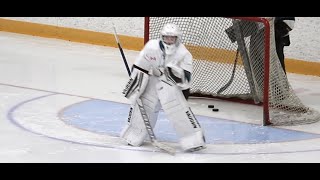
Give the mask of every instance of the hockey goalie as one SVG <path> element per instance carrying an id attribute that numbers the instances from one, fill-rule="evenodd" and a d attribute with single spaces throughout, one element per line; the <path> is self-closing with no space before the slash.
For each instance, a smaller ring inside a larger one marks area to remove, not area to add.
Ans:
<path id="1" fill-rule="evenodd" d="M 139 54 L 132 67 L 130 78 L 123 92 L 124 96 L 129 99 L 131 103 L 128 120 L 120 135 L 129 145 L 136 146 L 141 146 L 145 141 L 148 135 L 148 129 L 144 123 L 143 114 L 137 102 L 141 102 L 152 129 L 155 127 L 160 109 L 162 108 L 166 116 L 172 124 L 179 138 L 179 143 L 183 151 L 189 152 L 199 150 L 205 148 L 205 141 L 204 132 L 189 106 L 187 101 L 189 94 L 191 81 L 192 65 L 192 55 L 181 42 L 181 38 L 182 34 L 178 26 L 174 24 L 165 24 L 160 33 L 160 38 L 151 40 L 148 42 Z"/>

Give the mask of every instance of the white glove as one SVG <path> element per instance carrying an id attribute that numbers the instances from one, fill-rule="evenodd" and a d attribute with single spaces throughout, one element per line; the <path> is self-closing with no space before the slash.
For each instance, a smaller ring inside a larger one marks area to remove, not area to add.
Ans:
<path id="1" fill-rule="evenodd" d="M 162 76 L 164 73 L 164 68 L 162 67 L 158 67 L 160 68 L 152 68 L 151 71 L 151 75 L 158 77 Z"/>
<path id="2" fill-rule="evenodd" d="M 173 77 L 171 75 L 170 77 L 169 69 L 167 68 L 165 68 L 163 73 L 164 74 L 159 77 L 160 80 L 165 82 L 171 85 L 177 85 L 177 83 Z"/>
<path id="3" fill-rule="evenodd" d="M 171 63 L 167 63 L 169 64 L 166 66 L 171 68 L 171 72 L 177 77 L 181 79 L 182 77 L 183 79 L 184 74 L 184 70 L 175 64 Z"/>

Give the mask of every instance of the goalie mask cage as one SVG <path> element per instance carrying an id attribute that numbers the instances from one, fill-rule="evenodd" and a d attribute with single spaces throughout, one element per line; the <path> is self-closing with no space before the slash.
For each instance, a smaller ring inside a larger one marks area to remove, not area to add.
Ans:
<path id="1" fill-rule="evenodd" d="M 193 70 L 191 88 L 191 96 L 219 98 L 259 104 L 263 106 L 263 125 L 292 125 L 312 123 L 320 120 L 320 113 L 312 108 L 305 106 L 295 93 L 289 83 L 285 73 L 282 68 L 276 52 L 274 33 L 274 18 L 246 17 L 145 17 L 145 32 L 144 36 L 145 43 L 150 39 L 155 39 L 160 38 L 160 31 L 165 23 L 174 23 L 179 26 L 182 32 L 182 36 L 181 40 L 193 55 Z"/>

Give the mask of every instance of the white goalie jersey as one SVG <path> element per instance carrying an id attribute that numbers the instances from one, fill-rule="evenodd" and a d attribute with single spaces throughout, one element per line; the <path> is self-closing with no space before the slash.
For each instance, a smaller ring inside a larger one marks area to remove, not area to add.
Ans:
<path id="1" fill-rule="evenodd" d="M 163 42 L 159 40 L 150 40 L 145 46 L 135 61 L 134 65 L 147 71 L 151 75 L 160 76 L 156 72 L 160 69 L 166 68 L 170 67 L 172 69 L 172 73 L 182 81 L 177 83 L 181 88 L 182 90 L 190 88 L 191 81 L 192 65 L 192 58 L 193 58 L 191 54 L 181 42 L 177 47 L 175 53 L 169 55 L 165 53 L 165 51 L 161 47 Z"/>

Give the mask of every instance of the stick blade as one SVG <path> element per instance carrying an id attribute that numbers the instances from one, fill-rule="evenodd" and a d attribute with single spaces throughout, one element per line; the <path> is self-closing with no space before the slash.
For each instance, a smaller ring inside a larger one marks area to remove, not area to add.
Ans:
<path id="1" fill-rule="evenodd" d="M 176 151 L 176 149 L 170 146 L 163 143 L 161 143 L 157 141 L 154 141 L 152 142 L 153 146 L 154 146 L 158 148 L 163 151 L 165 151 L 165 152 L 170 154 L 171 155 L 175 155 Z"/>

